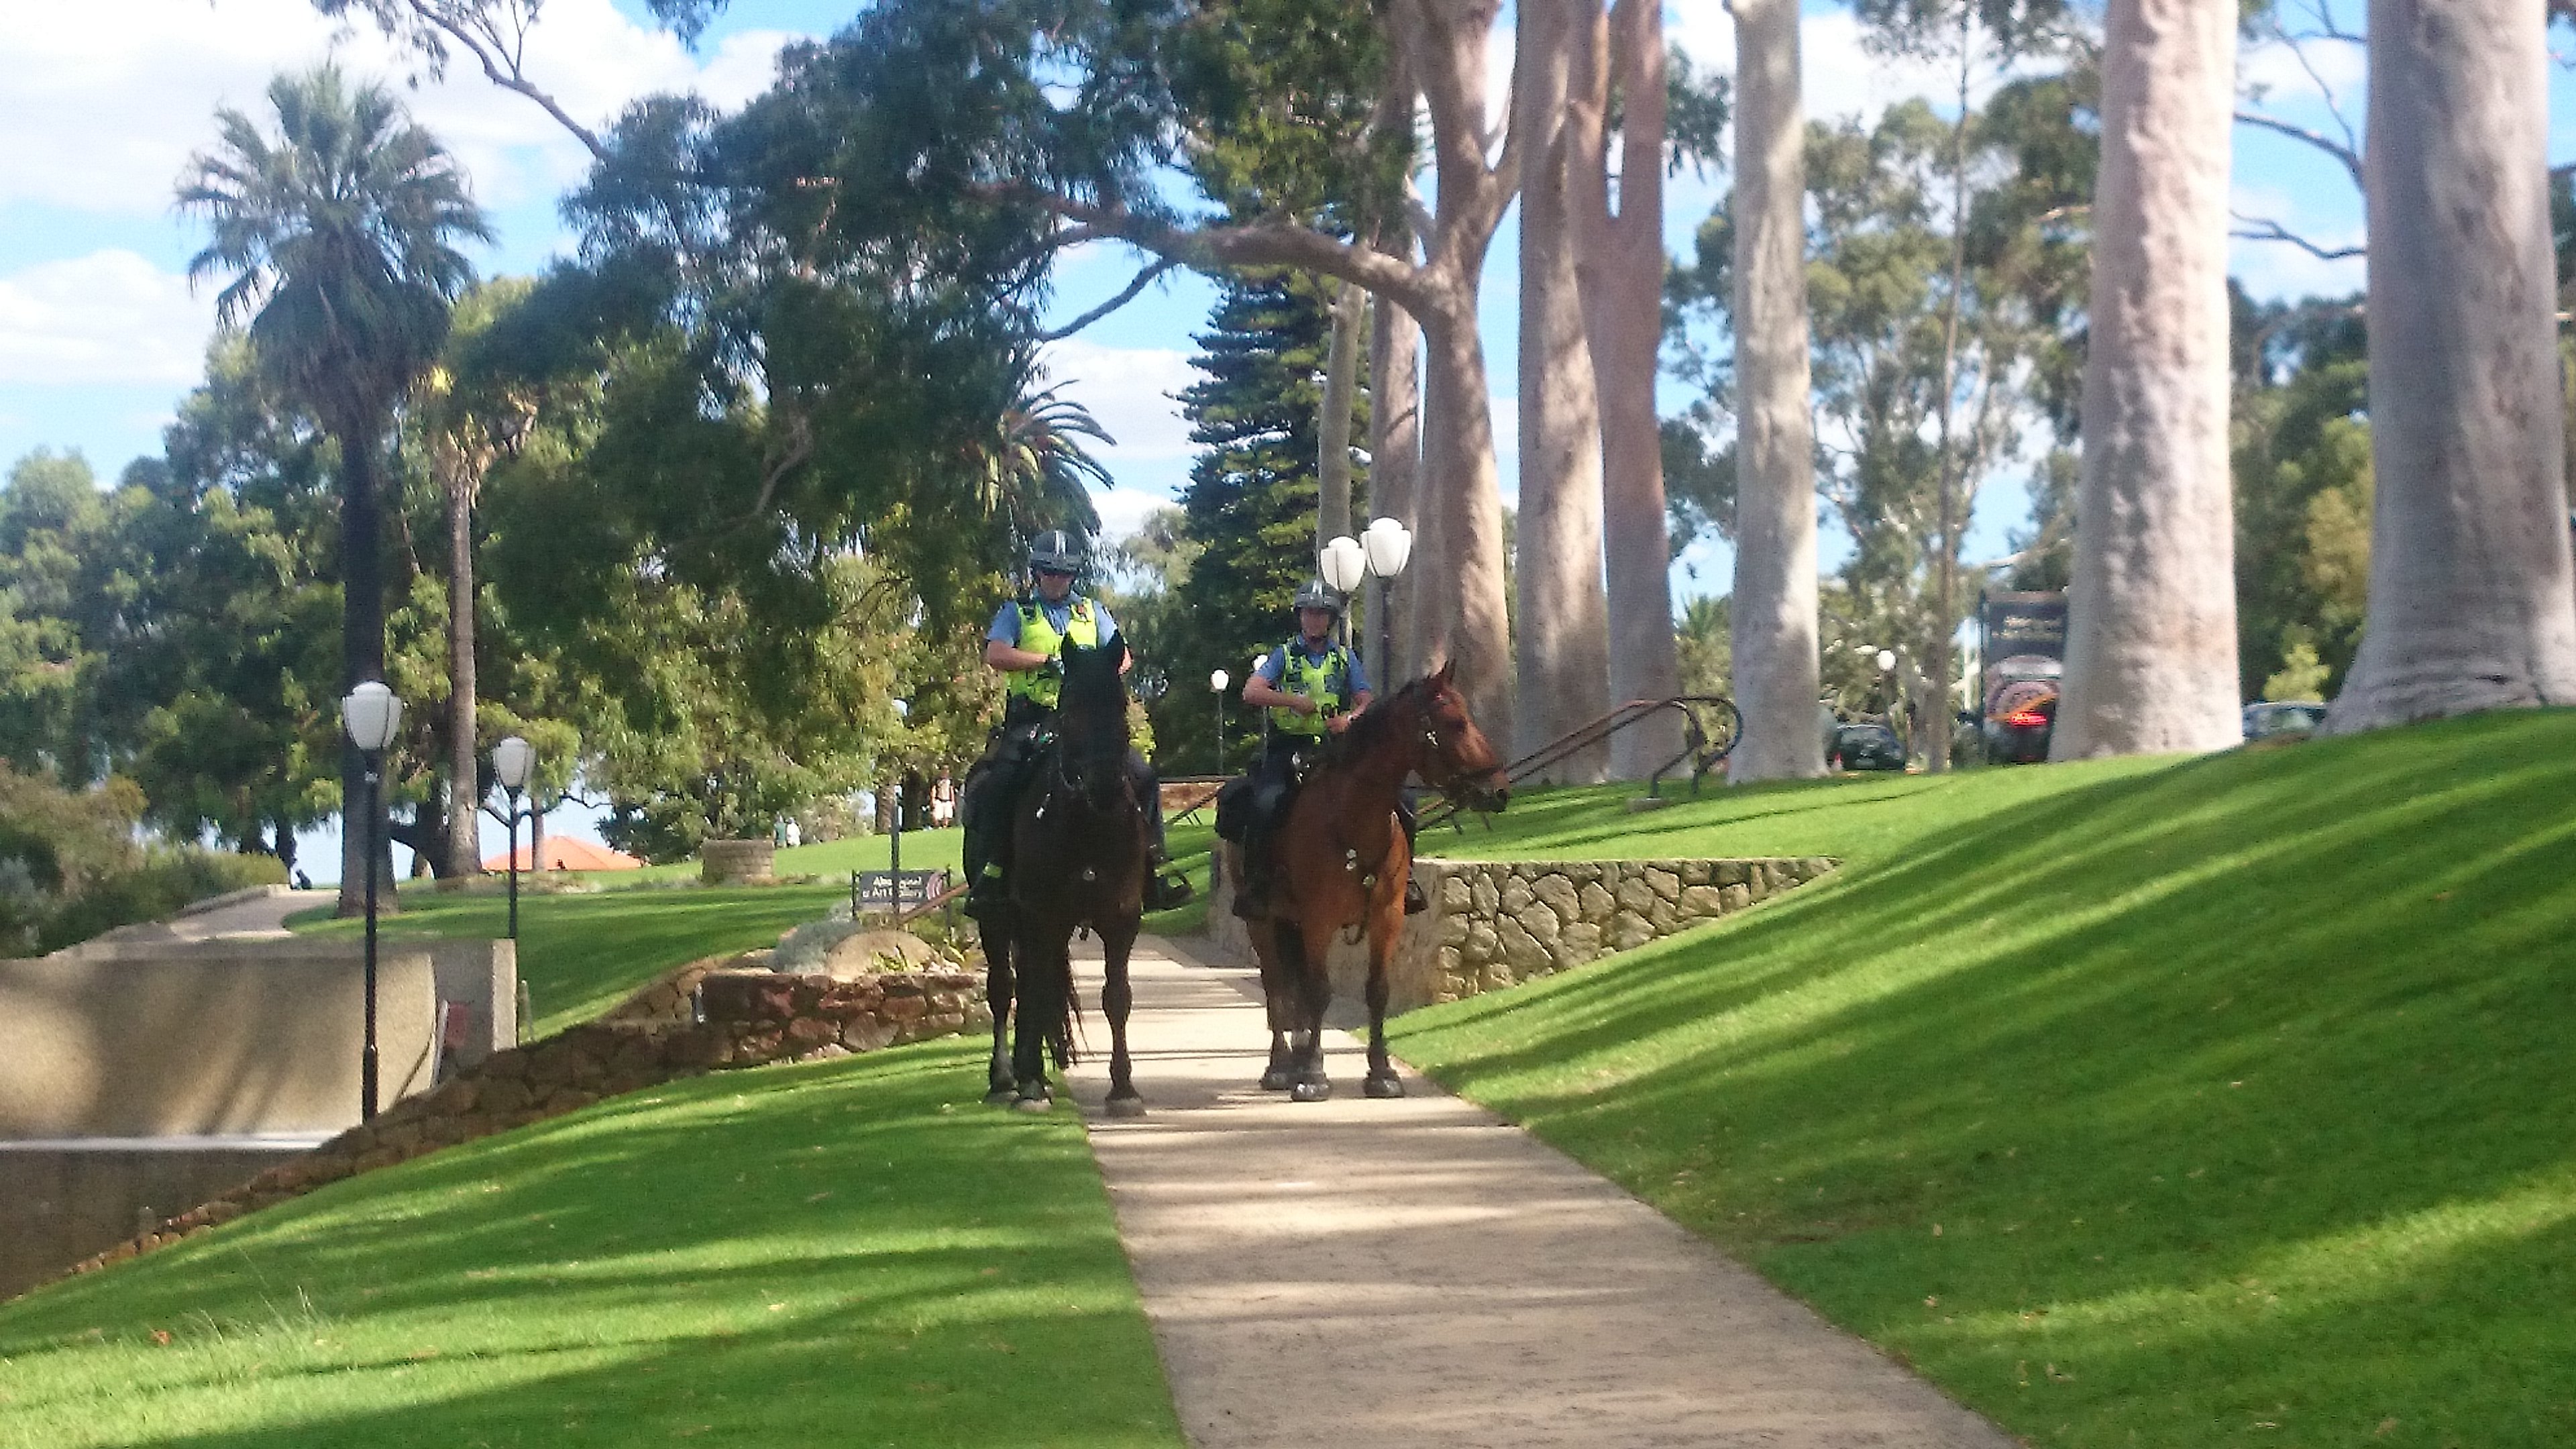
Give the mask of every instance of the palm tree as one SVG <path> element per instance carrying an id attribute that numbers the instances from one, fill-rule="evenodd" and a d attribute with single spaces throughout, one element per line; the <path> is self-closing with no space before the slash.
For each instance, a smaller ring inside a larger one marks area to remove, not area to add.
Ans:
<path id="1" fill-rule="evenodd" d="M 232 328 L 244 324 L 260 371 L 311 410 L 340 454 L 344 687 L 383 675 L 385 614 L 380 560 L 382 451 L 398 403 L 435 359 L 447 333 L 450 303 L 473 279 L 455 240 L 491 237 L 456 161 L 381 85 L 351 85 L 328 63 L 306 74 L 275 77 L 267 92 L 279 123 L 274 138 L 233 107 L 218 109 L 219 146 L 192 157 L 177 193 L 180 208 L 205 218 L 213 235 L 188 266 L 191 283 L 228 278 L 217 298 L 218 322 Z M 345 830 L 340 910 L 348 915 L 361 897 L 365 831 Z M 361 797 L 361 765 L 352 750 L 343 750 L 344 805 Z"/>

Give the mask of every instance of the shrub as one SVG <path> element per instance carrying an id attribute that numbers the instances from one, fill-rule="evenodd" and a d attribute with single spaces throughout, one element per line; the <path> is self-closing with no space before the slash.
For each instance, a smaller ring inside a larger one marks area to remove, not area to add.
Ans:
<path id="1" fill-rule="evenodd" d="M 146 803 L 134 784 L 117 777 L 92 790 L 69 791 L 40 776 L 21 775 L 0 764 L 0 955 L 38 954 L 82 941 L 117 926 L 165 917 L 193 900 L 249 886 L 284 882 L 286 868 L 274 857 L 230 855 L 194 847 L 147 846 L 136 841 L 135 828 Z"/>

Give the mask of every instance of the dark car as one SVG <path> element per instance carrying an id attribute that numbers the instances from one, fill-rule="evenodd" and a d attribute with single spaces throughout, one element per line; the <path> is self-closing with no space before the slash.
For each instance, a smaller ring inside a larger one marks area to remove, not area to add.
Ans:
<path id="1" fill-rule="evenodd" d="M 2248 741 L 2287 736 L 2302 736 L 2313 733 L 2324 721 L 2328 706 L 2322 702 L 2310 701 L 2267 702 L 2244 705 L 2242 712 L 2242 737 Z"/>
<path id="2" fill-rule="evenodd" d="M 1887 724 L 1874 722 L 1858 722 L 1839 725 L 1834 734 L 1833 758 L 1845 771 L 1876 771 L 1903 772 L 1908 766 L 1903 742 Z"/>

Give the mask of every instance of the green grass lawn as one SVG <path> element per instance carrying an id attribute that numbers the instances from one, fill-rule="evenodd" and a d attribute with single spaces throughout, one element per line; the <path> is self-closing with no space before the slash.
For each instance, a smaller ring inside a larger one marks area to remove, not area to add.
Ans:
<path id="1" fill-rule="evenodd" d="M 774 870 L 781 876 L 815 875 L 839 878 L 844 885 L 851 870 L 889 870 L 893 842 L 889 836 L 873 834 L 776 850 Z M 962 829 L 952 828 L 906 832 L 902 838 L 903 866 L 906 870 L 960 869 L 962 862 Z M 582 879 L 608 888 L 698 879 L 700 864 L 691 860 L 627 871 L 575 873 Z"/>
<path id="2" fill-rule="evenodd" d="M 1077 1118 L 1032 1118 L 984 1108 L 981 1048 L 953 1040 L 811 1065 L 722 1073 L 668 1085 L 322 1189 L 161 1252 L 0 1305 L 0 1447 L 226 1449 L 694 1445 L 775 1446 L 1181 1446 L 1166 1384 Z"/>
<path id="3" fill-rule="evenodd" d="M 1725 793 L 1632 817 L 1612 789 L 1519 796 L 1489 834 L 1473 823 L 1441 848 L 1485 857 L 1838 854 L 1846 869 L 1758 911 L 1538 985 L 1409 1014 L 1391 1025 L 1398 1051 L 1442 1080 L 1524 1122 L 2035 1443 L 2559 1446 L 2576 1437 L 2576 719 L 2576 713 L 2519 713 L 2215 757 L 1801 784 Z"/>
<path id="4" fill-rule="evenodd" d="M 834 901 L 847 900 L 846 885 L 616 891 L 584 895 L 523 895 L 520 904 L 519 978 L 528 984 L 534 1015 L 527 1035 L 540 1037 L 595 1017 L 650 980 L 700 957 L 772 945 L 789 928 L 824 917 Z M 387 939 L 476 937 L 495 938 L 506 935 L 506 900 L 486 894 L 447 895 L 421 890 L 404 893 L 401 915 L 380 918 L 379 933 Z M 289 922 L 299 930 L 321 934 L 359 934 L 363 922 L 315 912 Z"/>

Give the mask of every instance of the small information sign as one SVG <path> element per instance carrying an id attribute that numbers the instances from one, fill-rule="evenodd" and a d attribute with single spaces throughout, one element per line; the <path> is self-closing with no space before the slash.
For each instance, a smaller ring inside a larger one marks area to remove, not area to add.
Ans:
<path id="1" fill-rule="evenodd" d="M 853 873 L 851 887 L 853 911 L 898 911 L 918 908 L 935 899 L 950 887 L 952 874 L 948 869 L 911 871 L 865 871 Z"/>

